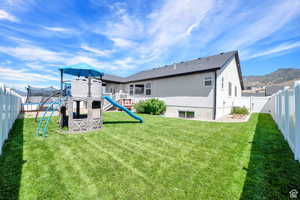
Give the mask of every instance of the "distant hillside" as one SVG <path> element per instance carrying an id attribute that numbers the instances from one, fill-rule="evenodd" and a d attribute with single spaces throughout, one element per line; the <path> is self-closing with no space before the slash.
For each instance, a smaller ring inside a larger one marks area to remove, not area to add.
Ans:
<path id="1" fill-rule="evenodd" d="M 282 69 L 279 69 L 276 71 L 269 74 L 264 75 L 260 76 L 247 76 L 243 77 L 244 81 L 244 85 L 247 87 L 248 86 L 259 86 L 276 85 L 280 85 L 284 86 L 288 85 L 292 85 L 295 80 L 300 80 L 300 69 L 290 68 L 286 68 Z"/>

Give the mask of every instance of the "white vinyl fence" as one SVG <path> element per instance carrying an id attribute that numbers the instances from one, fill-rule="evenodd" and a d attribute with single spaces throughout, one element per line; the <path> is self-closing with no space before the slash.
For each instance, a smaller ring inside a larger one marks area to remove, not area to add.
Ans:
<path id="1" fill-rule="evenodd" d="M 271 97 L 274 103 L 274 107 L 272 113 L 273 118 L 276 122 L 279 128 L 283 134 L 285 139 L 287 140 L 290 147 L 294 154 L 296 160 L 300 161 L 300 83 L 299 81 L 295 83 L 293 88 L 286 87 L 283 91 L 280 91 Z"/>
<path id="2" fill-rule="evenodd" d="M 273 105 L 272 98 L 270 97 L 258 97 L 253 96 L 249 97 L 242 97 L 233 102 L 233 106 L 242 107 L 246 107 L 250 112 L 255 113 L 270 113 L 271 115 Z"/>
<path id="3" fill-rule="evenodd" d="M 12 90 L 7 88 L 2 84 L 0 84 L 0 156 L 2 153 L 2 147 L 5 141 L 8 137 L 9 132 L 12 127 L 14 122 L 18 116 L 19 113 L 21 109 L 21 97 Z"/>

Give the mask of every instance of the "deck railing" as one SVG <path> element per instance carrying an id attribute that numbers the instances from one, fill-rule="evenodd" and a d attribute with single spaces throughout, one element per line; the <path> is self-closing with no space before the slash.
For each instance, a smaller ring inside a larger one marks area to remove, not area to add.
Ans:
<path id="1" fill-rule="evenodd" d="M 4 84 L 0 84 L 0 156 L 2 153 L 2 147 L 5 141 L 8 137 L 9 132 L 11 129 L 15 120 L 16 120 L 21 109 L 21 96 L 20 96 L 12 90 L 5 87 Z"/>
<path id="2" fill-rule="evenodd" d="M 290 88 L 288 87 L 272 96 L 273 104 L 274 106 L 272 115 L 282 133 L 283 133 L 285 139 L 287 140 L 290 147 L 294 154 L 295 160 L 300 161 L 300 83 L 299 81 L 295 83 L 294 87 Z"/>

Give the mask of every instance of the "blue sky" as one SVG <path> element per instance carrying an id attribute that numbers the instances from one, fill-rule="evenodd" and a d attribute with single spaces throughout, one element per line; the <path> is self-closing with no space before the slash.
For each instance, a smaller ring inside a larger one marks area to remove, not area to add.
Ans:
<path id="1" fill-rule="evenodd" d="M 58 66 L 86 62 L 107 73 L 124 76 L 143 70 L 232 50 L 239 50 L 243 75 L 257 75 L 269 73 L 279 68 L 300 68 L 300 0 L 254 0 L 250 1 L 230 0 L 131 0 L 124 1 L 105 0 L 0 0 L 0 81 L 11 87 L 23 88 L 28 84 L 43 87 L 53 85 L 58 85 Z"/>

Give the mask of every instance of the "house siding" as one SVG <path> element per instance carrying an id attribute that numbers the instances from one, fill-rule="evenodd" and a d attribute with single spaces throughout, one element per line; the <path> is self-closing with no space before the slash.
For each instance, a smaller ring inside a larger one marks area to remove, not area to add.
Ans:
<path id="1" fill-rule="evenodd" d="M 235 101 L 236 101 L 240 98 L 242 94 L 242 90 L 240 81 L 239 76 L 237 64 L 235 57 L 233 57 L 233 59 L 224 67 L 220 70 L 217 71 L 217 88 L 216 109 L 216 119 L 217 119 L 225 115 L 230 114 L 230 113 Z M 232 88 L 231 96 L 229 96 L 229 82 L 231 82 Z M 237 96 L 235 96 L 235 87 L 237 87 Z M 222 89 L 222 79 L 224 79 L 224 86 Z"/>
<path id="2" fill-rule="evenodd" d="M 207 72 L 205 73 L 197 73 L 172 77 L 157 79 L 146 81 L 140 81 L 122 85 L 112 84 L 107 84 L 107 88 L 114 87 L 118 90 L 123 90 L 123 92 L 129 93 L 129 85 L 134 84 L 141 84 L 151 83 L 151 95 L 133 95 L 132 98 L 139 100 L 147 98 L 158 98 L 162 100 L 166 103 L 167 107 L 165 114 L 165 116 L 172 117 L 178 117 L 178 111 L 191 111 L 195 112 L 195 119 L 204 120 L 209 120 L 213 119 L 214 97 L 214 72 Z M 211 77 L 212 82 L 212 86 L 204 86 L 204 81 L 205 77 Z"/>

